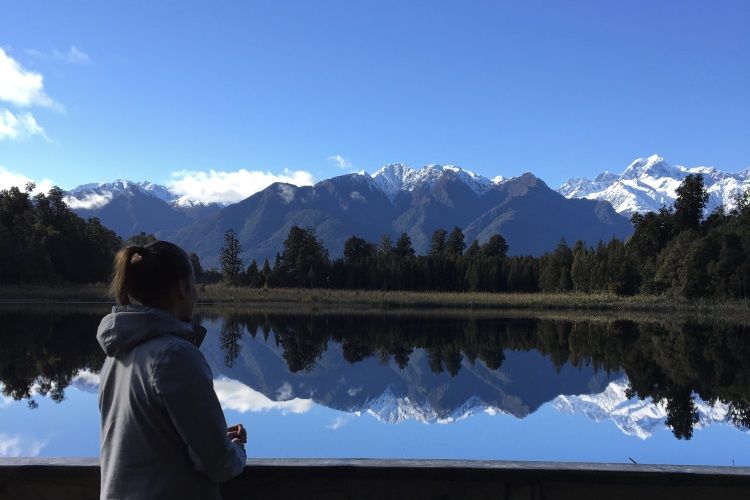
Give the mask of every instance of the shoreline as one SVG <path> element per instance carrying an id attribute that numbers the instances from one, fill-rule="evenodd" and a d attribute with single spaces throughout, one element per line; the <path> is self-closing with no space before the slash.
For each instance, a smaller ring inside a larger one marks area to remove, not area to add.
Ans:
<path id="1" fill-rule="evenodd" d="M 480 310 L 521 310 L 525 309 L 567 311 L 629 312 L 732 313 L 750 313 L 750 300 L 723 300 L 711 299 L 689 300 L 664 296 L 639 295 L 626 297 L 609 294 L 565 293 L 420 292 L 408 291 L 307 289 L 291 288 L 245 288 L 231 287 L 221 284 L 199 285 L 199 306 L 256 306 L 329 308 L 338 306 L 386 309 L 437 309 L 442 308 Z M 0 285 L 0 304 L 37 303 L 74 303 L 111 304 L 107 284 L 88 285 L 45 286 L 39 285 Z"/>

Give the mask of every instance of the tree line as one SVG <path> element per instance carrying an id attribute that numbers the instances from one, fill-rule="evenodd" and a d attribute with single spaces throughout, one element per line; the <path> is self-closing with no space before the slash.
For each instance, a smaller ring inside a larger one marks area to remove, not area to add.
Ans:
<path id="1" fill-rule="evenodd" d="M 747 298 L 750 291 L 750 191 L 738 196 L 731 211 L 721 205 L 704 218 L 708 196 L 701 174 L 689 174 L 679 187 L 675 203 L 658 211 L 632 215 L 634 234 L 626 240 L 614 239 L 591 246 L 580 240 L 570 247 L 565 240 L 541 256 L 510 256 L 507 241 L 497 233 L 480 244 L 477 240 L 468 243 L 459 226 L 449 232 L 442 228 L 435 230 L 425 255 L 417 255 L 407 232 L 394 239 L 385 235 L 376 243 L 353 235 L 345 241 L 342 257 L 332 259 L 313 229 L 293 226 L 272 264 L 267 258 L 261 265 L 254 260 L 246 267 L 241 259 L 242 247 L 234 230 L 225 232 L 220 269 L 203 269 L 196 253 L 189 254 L 199 282 L 208 283 L 223 280 L 233 286 L 268 287 L 309 287 L 383 290 L 511 292 L 607 292 L 622 295 L 643 293 L 690 297 Z M 16 187 L 0 191 L 0 283 L 74 283 L 103 282 L 109 280 L 114 253 L 125 244 L 145 244 L 155 239 L 153 235 L 137 234 L 124 241 L 95 218 L 82 219 L 70 210 L 64 202 L 64 193 L 58 186 L 32 197 L 33 183 L 22 190 Z"/>
<path id="2" fill-rule="evenodd" d="M 509 351 L 537 351 L 549 359 L 559 371 L 567 364 L 578 368 L 590 366 L 596 371 L 614 375 L 624 371 L 628 378 L 627 396 L 665 404 L 666 424 L 678 439 L 690 439 L 699 417 L 696 397 L 712 405 L 720 402 L 727 405 L 727 420 L 743 430 L 750 426 L 750 382 L 747 359 L 750 354 L 749 330 L 748 326 L 719 321 L 710 322 L 691 320 L 662 322 L 617 320 L 602 322 L 573 319 L 420 317 L 417 327 L 412 317 L 399 315 L 305 314 L 265 314 L 235 313 L 222 316 L 221 344 L 228 367 L 238 358 L 244 333 L 254 338 L 259 335 L 281 347 L 288 369 L 293 373 L 312 370 L 333 343 L 340 345 L 342 357 L 351 364 L 370 358 L 405 369 L 416 350 L 425 350 L 429 369 L 436 374 L 446 373 L 455 378 L 463 368 L 481 361 L 489 370 L 500 370 Z"/>
<path id="3" fill-rule="evenodd" d="M 0 283 L 83 283 L 107 281 L 111 273 L 114 254 L 122 245 L 122 241 L 114 232 L 102 225 L 98 218 L 83 219 L 72 212 L 64 202 L 64 192 L 55 186 L 46 194 L 42 193 L 32 196 L 35 185 L 29 182 L 23 191 L 17 187 L 0 191 Z"/>
<path id="4" fill-rule="evenodd" d="M 245 268 L 241 258 L 242 248 L 234 230 L 227 231 L 221 253 L 221 276 L 230 285 L 257 287 L 311 287 L 390 290 L 512 292 L 606 292 L 622 295 L 645 293 L 692 297 L 720 297 L 745 298 L 750 292 L 750 193 L 737 196 L 735 209 L 728 211 L 721 205 L 707 217 L 702 217 L 709 198 L 701 174 L 689 174 L 677 190 L 677 198 L 672 207 L 662 207 L 659 211 L 632 215 L 634 234 L 626 240 L 616 238 L 590 246 L 579 240 L 571 248 L 564 239 L 552 250 L 539 257 L 508 255 L 508 244 L 501 234 L 492 235 L 481 245 L 476 239 L 468 245 L 461 229 L 456 226 L 449 232 L 442 228 L 434 232 L 426 255 L 417 255 L 408 234 L 403 232 L 395 241 L 385 235 L 376 244 L 353 235 L 345 241 L 342 257 L 333 259 L 312 228 L 292 227 L 272 266 L 267 258 L 261 266 L 254 260 Z"/>

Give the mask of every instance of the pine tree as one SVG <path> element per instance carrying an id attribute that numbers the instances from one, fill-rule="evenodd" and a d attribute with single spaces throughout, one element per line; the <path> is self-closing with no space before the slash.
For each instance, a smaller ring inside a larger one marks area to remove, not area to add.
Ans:
<path id="1" fill-rule="evenodd" d="M 268 258 L 265 258 L 262 271 L 263 279 L 263 287 L 267 289 L 269 286 L 269 280 L 272 273 L 270 264 Z"/>
<path id="2" fill-rule="evenodd" d="M 232 286 L 239 286 L 243 269 L 243 264 L 240 255 L 242 250 L 241 245 L 235 234 L 234 230 L 230 229 L 225 232 L 224 239 L 224 244 L 220 250 L 220 254 L 223 278 L 226 283 Z"/>
<path id="3" fill-rule="evenodd" d="M 446 256 L 450 259 L 455 261 L 462 255 L 465 248 L 466 248 L 465 238 L 460 228 L 456 226 L 448 236 L 446 243 Z"/>
<path id="4" fill-rule="evenodd" d="M 200 262 L 200 260 L 197 254 L 193 252 L 189 253 L 189 258 L 193 269 L 196 282 L 202 282 L 204 275 L 204 271 Z"/>
<path id="5" fill-rule="evenodd" d="M 703 217 L 703 211 L 708 201 L 709 196 L 705 188 L 703 178 L 701 174 L 688 174 L 676 191 L 677 197 L 674 203 L 675 215 L 675 219 L 678 227 L 682 231 L 698 227 Z"/>

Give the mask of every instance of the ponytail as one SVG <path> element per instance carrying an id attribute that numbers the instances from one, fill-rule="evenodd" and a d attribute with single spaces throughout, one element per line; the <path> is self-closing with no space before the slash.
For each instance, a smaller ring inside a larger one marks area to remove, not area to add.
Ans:
<path id="1" fill-rule="evenodd" d="M 166 241 L 156 241 L 144 246 L 128 246 L 118 251 L 115 257 L 112 282 L 110 288 L 110 292 L 118 305 L 130 305 L 132 298 L 144 305 L 157 306 L 164 298 L 164 294 L 180 280 L 189 278 L 193 272 L 191 263 L 186 253 L 178 246 Z"/>

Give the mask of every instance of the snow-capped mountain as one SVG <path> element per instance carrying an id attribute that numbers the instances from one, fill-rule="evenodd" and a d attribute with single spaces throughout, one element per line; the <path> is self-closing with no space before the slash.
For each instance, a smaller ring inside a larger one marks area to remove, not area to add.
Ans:
<path id="1" fill-rule="evenodd" d="M 559 187 L 558 192 L 569 198 L 583 198 L 609 201 L 617 212 L 629 216 L 636 212 L 658 211 L 661 206 L 670 206 L 676 198 L 676 190 L 688 174 L 697 173 L 702 174 L 709 196 L 706 214 L 722 203 L 728 210 L 734 206 L 734 197 L 750 187 L 750 169 L 734 173 L 724 173 L 712 167 L 688 167 L 668 164 L 660 155 L 653 155 L 647 158 L 636 159 L 620 175 L 605 171 L 591 180 L 584 178 L 572 178 Z"/>
<path id="2" fill-rule="evenodd" d="M 468 417 L 472 415 L 483 411 L 493 415 L 500 414 L 507 414 L 508 412 L 487 403 L 477 396 L 472 396 L 464 403 L 446 414 L 435 408 L 427 401 L 420 403 L 406 396 L 396 396 L 389 385 L 383 393 L 374 398 L 366 400 L 362 408 L 356 410 L 356 412 L 366 412 L 381 422 L 390 423 L 398 423 L 409 420 L 413 420 L 425 423 L 451 423 Z"/>
<path id="3" fill-rule="evenodd" d="M 651 437 L 654 431 L 665 428 L 666 410 L 665 402 L 656 404 L 649 398 L 641 400 L 636 397 L 628 398 L 626 392 L 628 385 L 628 380 L 626 376 L 611 382 L 604 391 L 598 394 L 566 395 L 559 396 L 552 401 L 552 407 L 565 414 L 576 415 L 585 415 L 597 422 L 611 420 L 623 433 L 645 439 Z M 726 423 L 728 419 L 728 405 L 718 402 L 713 406 L 696 398 L 696 408 L 700 419 L 694 426 L 698 429 L 717 423 Z"/>
<path id="4" fill-rule="evenodd" d="M 396 163 L 383 166 L 370 176 L 390 200 L 394 201 L 400 192 L 411 191 L 425 187 L 429 191 L 443 175 L 452 175 L 472 189 L 476 194 L 481 194 L 487 191 L 492 185 L 499 184 L 507 179 L 499 175 L 491 180 L 474 172 L 452 165 L 429 164 L 419 169 L 414 169 L 404 164 Z"/>
<path id="5" fill-rule="evenodd" d="M 165 186 L 146 181 L 136 182 L 120 179 L 107 183 L 90 183 L 79 186 L 67 192 L 65 202 L 73 209 L 92 209 L 101 208 L 118 195 L 131 196 L 142 194 L 156 198 L 176 207 L 189 208 L 199 205 L 207 205 L 204 203 L 190 199 L 175 192 Z"/>
<path id="6" fill-rule="evenodd" d="M 437 228 L 461 227 L 468 242 L 477 239 L 481 245 L 494 234 L 501 233 L 509 243 L 512 255 L 538 255 L 553 247 L 563 238 L 569 241 L 595 241 L 627 236 L 633 231 L 630 223 L 615 212 L 608 203 L 596 200 L 567 200 L 531 173 L 509 178 L 498 176 L 491 179 L 454 165 L 427 165 L 417 170 L 402 164 L 389 164 L 370 175 L 364 172 L 341 175 L 303 186 L 276 182 L 236 203 L 222 205 L 187 199 L 169 186 L 123 180 L 82 185 L 66 193 L 65 201 L 82 218 L 94 217 L 125 239 L 144 232 L 172 241 L 196 252 L 207 265 L 217 265 L 223 235 L 230 228 L 242 235 L 243 259 L 261 262 L 266 258 L 272 259 L 280 251 L 292 225 L 313 227 L 333 257 L 341 256 L 346 239 L 354 234 L 375 242 L 385 235 L 394 239 L 407 232 L 417 253 L 427 251 L 431 236 Z M 527 231 L 530 226 L 536 228 L 532 235 Z"/>
<path id="7" fill-rule="evenodd" d="M 64 199 L 67 205 L 81 217 L 97 217 L 106 226 L 125 238 L 140 232 L 151 233 L 159 235 L 164 231 L 174 231 L 186 226 L 195 220 L 220 210 L 222 206 L 212 203 L 208 204 L 189 199 L 176 193 L 167 187 L 147 181 L 138 182 L 120 179 L 107 183 L 92 183 L 79 186 L 67 192 Z"/>

